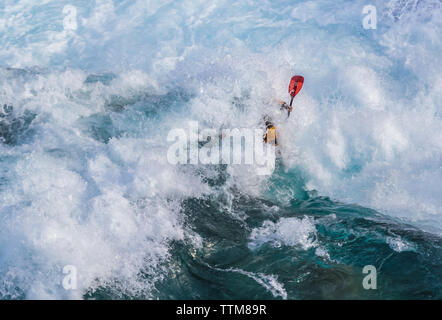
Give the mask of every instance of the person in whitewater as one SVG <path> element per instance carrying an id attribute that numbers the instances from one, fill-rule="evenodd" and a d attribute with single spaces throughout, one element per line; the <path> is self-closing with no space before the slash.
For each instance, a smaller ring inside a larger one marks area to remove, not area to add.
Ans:
<path id="1" fill-rule="evenodd" d="M 276 131 L 276 129 L 270 116 L 266 114 L 263 118 L 263 120 L 265 124 L 265 133 L 263 138 L 265 143 L 271 144 L 275 146 L 278 146 L 278 141 Z M 286 110 L 290 116 L 290 113 L 293 109 L 293 107 L 288 105 L 286 102 L 278 99 L 274 101 L 279 105 L 280 109 L 280 111 L 282 111 Z"/>
<path id="2" fill-rule="evenodd" d="M 302 76 L 293 76 L 290 82 L 288 91 L 291 97 L 290 105 L 284 101 L 280 100 L 276 100 L 280 108 L 280 111 L 286 110 L 288 114 L 287 117 L 288 118 L 293 109 L 292 105 L 294 97 L 298 94 L 301 89 L 303 85 L 304 79 Z M 277 136 L 275 127 L 270 117 L 267 115 L 263 117 L 265 125 L 265 133 L 263 138 L 265 143 L 268 143 L 273 145 L 278 146 Z"/>
<path id="3" fill-rule="evenodd" d="M 277 138 L 276 133 L 276 129 L 272 122 L 271 121 L 270 117 L 266 116 L 264 118 L 266 129 L 264 136 L 264 142 L 270 144 L 275 145 L 273 146 L 278 146 Z"/>

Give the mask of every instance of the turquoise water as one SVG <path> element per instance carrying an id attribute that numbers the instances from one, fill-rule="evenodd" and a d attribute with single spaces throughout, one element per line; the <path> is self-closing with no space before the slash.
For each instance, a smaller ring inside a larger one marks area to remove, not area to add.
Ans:
<path id="1" fill-rule="evenodd" d="M 442 145 L 441 6 L 441 1 L 372 1 L 377 10 L 377 29 L 367 30 L 362 27 L 364 1 L 169 1 L 46 1 L 31 6 L 27 1 L 3 1 L 0 10 L 0 299 L 442 299 L 442 196 Z M 175 128 L 187 130 L 190 121 L 197 121 L 200 129 L 260 128 L 264 114 L 273 116 L 281 144 L 273 173 L 257 176 L 254 165 L 174 165 L 168 161 L 168 133 Z M 306 79 L 290 118 L 281 117 L 271 99 L 288 99 L 287 86 L 291 75 L 302 74 Z M 370 265 L 377 269 L 377 289 L 363 289 L 364 267 Z M 65 266 L 73 266 L 77 272 L 76 289 L 63 288 Z"/>

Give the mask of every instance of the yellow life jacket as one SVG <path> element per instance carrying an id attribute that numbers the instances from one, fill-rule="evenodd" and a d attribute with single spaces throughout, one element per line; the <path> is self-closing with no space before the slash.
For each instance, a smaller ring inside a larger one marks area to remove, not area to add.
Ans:
<path id="1" fill-rule="evenodd" d="M 273 125 L 269 127 L 268 126 L 264 140 L 266 143 L 273 144 L 276 146 L 277 144 L 276 128 Z"/>

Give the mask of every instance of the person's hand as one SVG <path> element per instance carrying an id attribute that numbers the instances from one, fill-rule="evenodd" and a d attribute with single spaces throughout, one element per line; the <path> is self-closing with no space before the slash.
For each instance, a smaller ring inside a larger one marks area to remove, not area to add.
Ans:
<path id="1" fill-rule="evenodd" d="M 293 108 L 292 106 L 289 106 L 288 111 L 291 112 L 292 112 Z"/>

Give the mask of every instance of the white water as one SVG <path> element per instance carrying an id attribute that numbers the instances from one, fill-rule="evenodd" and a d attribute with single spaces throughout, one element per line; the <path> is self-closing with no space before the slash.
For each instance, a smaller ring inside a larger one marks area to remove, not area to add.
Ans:
<path id="1" fill-rule="evenodd" d="M 278 123 L 284 161 L 288 167 L 299 167 L 308 175 L 307 188 L 339 200 L 361 204 L 440 232 L 442 212 L 442 144 L 441 3 L 437 1 L 372 1 L 378 12 L 378 30 L 364 30 L 361 25 L 363 1 L 246 1 L 242 2 L 212 1 L 45 1 L 38 5 L 31 0 L 0 2 L 0 66 L 21 68 L 27 71 L 0 69 L 0 104 L 14 105 L 14 117 L 19 118 L 28 110 L 36 114 L 26 140 L 15 146 L 1 144 L 0 218 L 0 296 L 15 296 L 23 293 L 29 298 L 80 297 L 86 289 L 109 283 L 128 294 L 149 293 L 155 278 L 161 278 L 161 264 L 167 260 L 170 240 L 186 238 L 179 206 L 181 199 L 212 192 L 191 169 L 168 165 L 165 160 L 168 144 L 164 138 L 170 128 L 181 127 L 189 120 L 196 120 L 208 127 L 257 127 L 272 98 L 287 98 L 286 88 L 291 74 L 302 74 L 306 79 L 305 86 L 295 101 L 295 110 L 287 123 Z M 177 101 L 166 115 L 155 121 L 148 120 L 138 102 L 125 113 L 110 113 L 112 127 L 125 133 L 105 144 L 92 138 L 89 127 L 104 120 L 90 116 L 109 113 L 106 103 L 113 95 L 129 99 L 142 95 L 161 95 L 176 89 L 190 92 L 195 96 L 187 103 Z M 262 177 L 254 181 L 238 167 L 228 169 L 245 193 L 260 195 Z M 64 265 L 75 265 L 79 271 L 79 290 L 67 291 L 60 286 Z M 63 7 L 68 4 L 76 7 L 77 30 L 63 29 Z M 107 84 L 84 82 L 90 73 L 112 72 L 116 77 Z M 234 97 L 241 97 L 246 112 L 239 112 L 231 102 Z M 152 278 L 142 280 L 138 271 L 144 268 Z"/>

